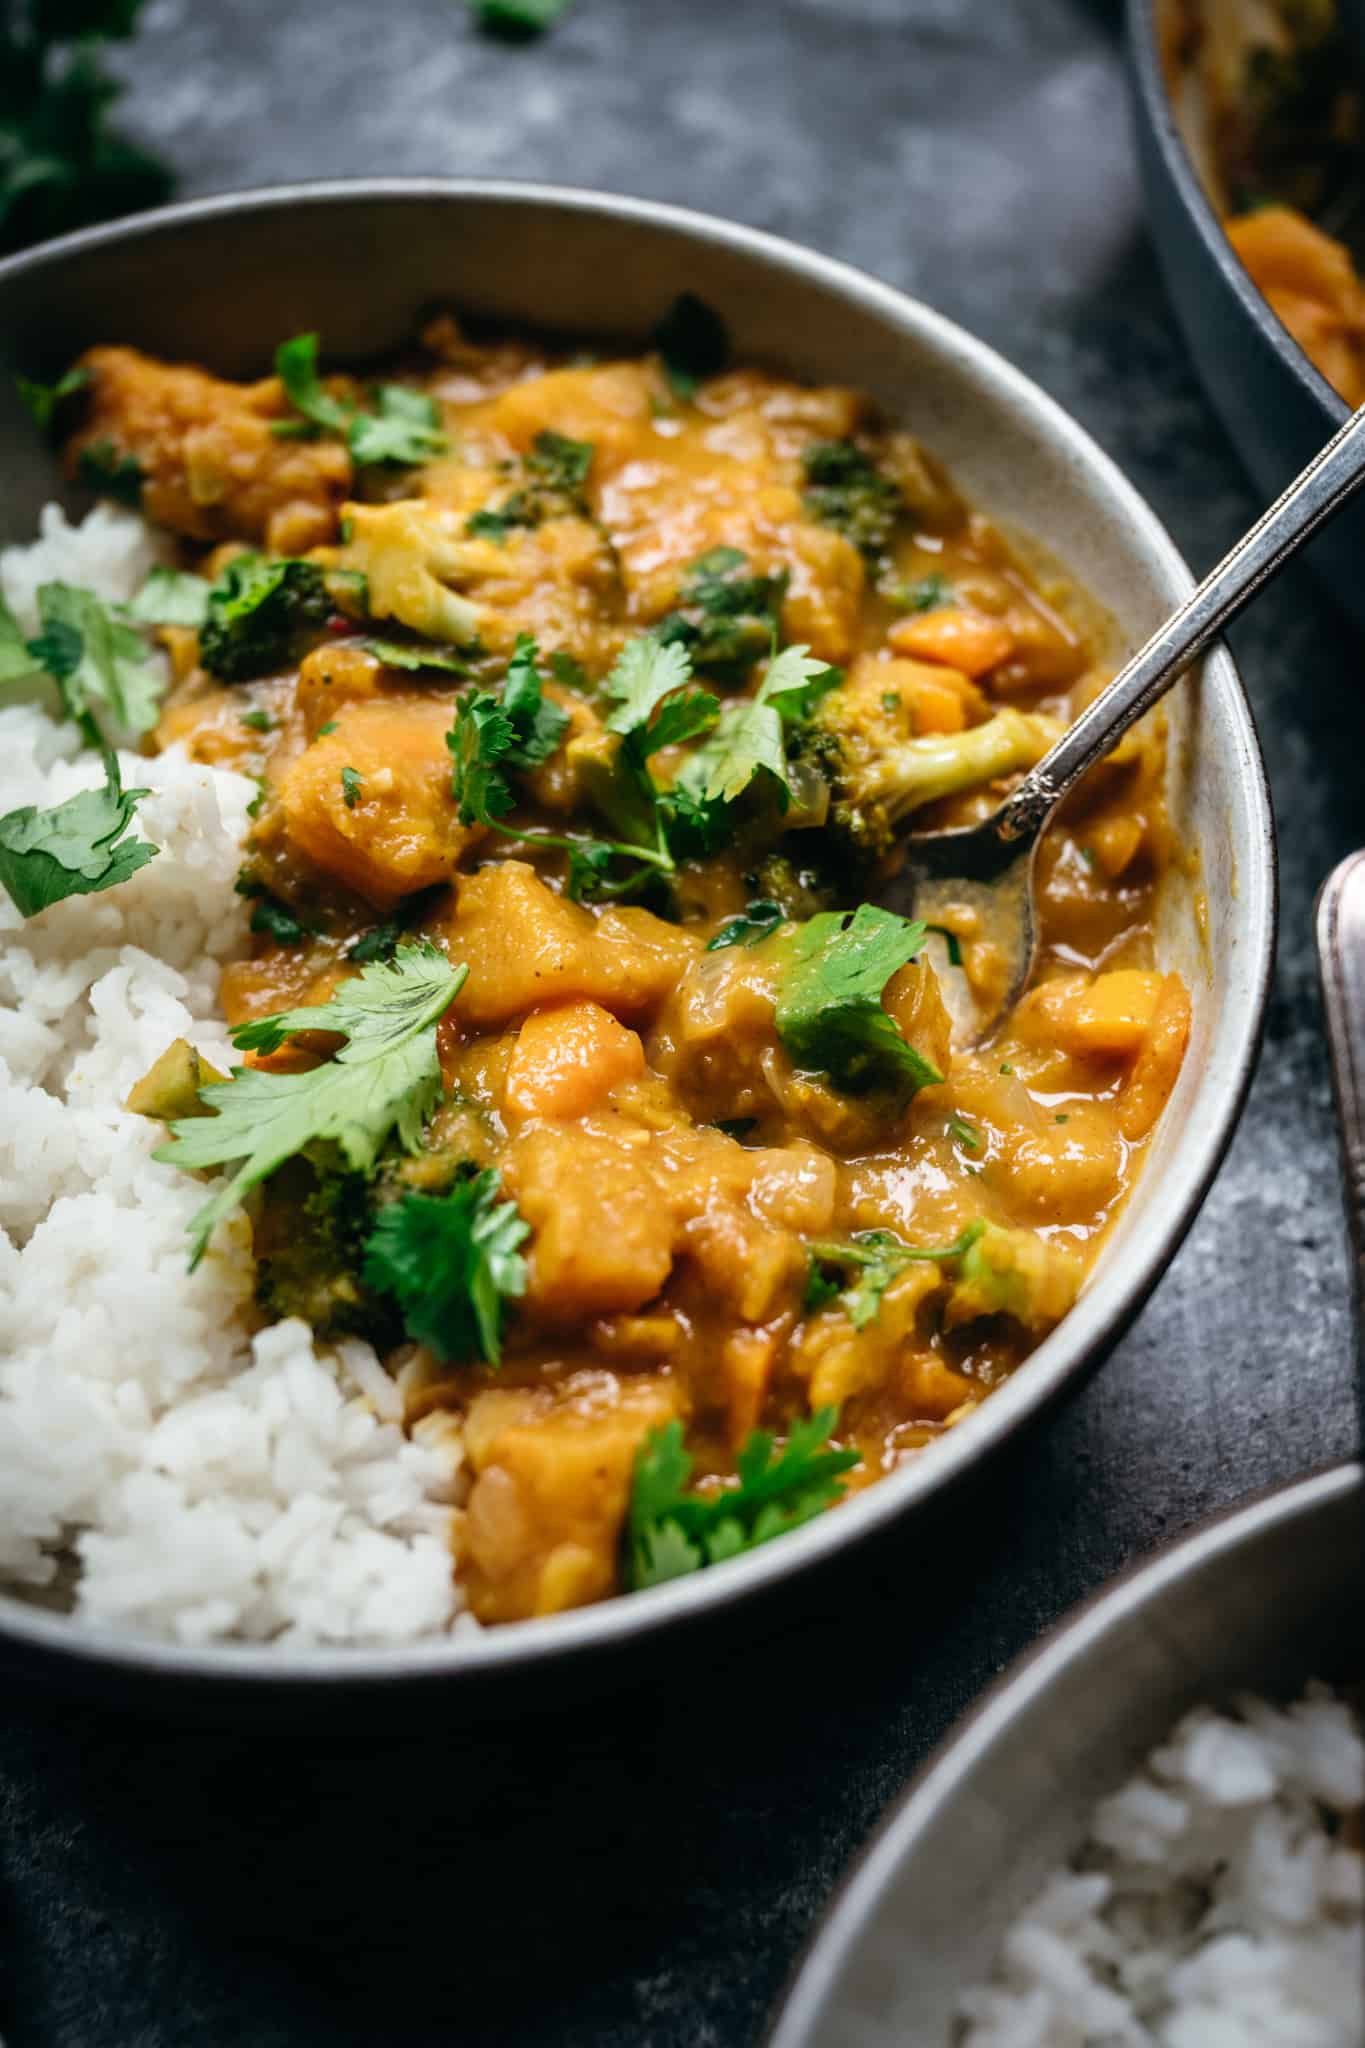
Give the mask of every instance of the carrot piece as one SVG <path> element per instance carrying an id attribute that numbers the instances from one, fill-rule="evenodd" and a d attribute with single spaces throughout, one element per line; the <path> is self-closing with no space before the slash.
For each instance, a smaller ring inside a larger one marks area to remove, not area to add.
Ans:
<path id="1" fill-rule="evenodd" d="M 641 1039 L 596 1002 L 585 1000 L 531 1013 L 522 1025 L 509 1067 L 505 1095 L 506 1108 L 514 1117 L 570 1118 L 584 1114 L 621 1082 L 638 1076 L 645 1066 Z"/>
<path id="2" fill-rule="evenodd" d="M 1005 661 L 1014 649 L 1014 638 L 1009 628 L 996 618 L 960 607 L 944 607 L 900 620 L 888 630 L 888 641 L 896 652 L 949 665 L 975 679 Z"/>

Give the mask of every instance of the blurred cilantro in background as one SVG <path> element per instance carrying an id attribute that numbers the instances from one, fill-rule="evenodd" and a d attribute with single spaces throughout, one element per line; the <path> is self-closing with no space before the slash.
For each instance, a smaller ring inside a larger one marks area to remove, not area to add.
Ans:
<path id="1" fill-rule="evenodd" d="M 162 163 L 110 130 L 106 115 L 121 89 L 99 66 L 101 43 L 132 36 L 143 0 L 0 0 L 0 255 L 65 231 L 162 202 L 172 190 L 172 174 Z"/>

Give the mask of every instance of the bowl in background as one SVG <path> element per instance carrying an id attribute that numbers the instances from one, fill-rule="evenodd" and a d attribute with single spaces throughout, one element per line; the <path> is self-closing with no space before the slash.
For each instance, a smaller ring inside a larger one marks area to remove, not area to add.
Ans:
<path id="1" fill-rule="evenodd" d="M 542 187 L 454 181 L 371 181 L 269 190 L 194 203 L 70 237 L 0 265 L 0 335 L 11 369 L 52 377 L 94 340 L 116 340 L 236 376 L 262 374 L 280 337 L 317 328 L 330 360 L 362 362 L 400 345 L 433 300 L 497 320 L 641 344 L 679 290 L 700 293 L 728 322 L 737 354 L 807 378 L 859 384 L 947 461 L 964 490 L 1008 530 L 1037 535 L 1114 619 L 1114 658 L 1138 645 L 1190 590 L 1191 577 L 1155 517 L 1112 464 L 1063 411 L 1001 358 L 928 308 L 845 266 L 752 230 L 653 203 Z M 1251 1075 L 1273 951 L 1276 873 L 1269 803 L 1252 721 L 1229 655 L 1220 648 L 1168 699 L 1170 815 L 1197 860 L 1197 876 L 1175 876 L 1160 911 L 1159 952 L 1191 985 L 1195 1019 L 1184 1069 L 1139 1185 L 1073 1312 L 1006 1384 L 937 1446 L 832 1513 L 730 1564 L 595 1607 L 413 1647 L 335 1651 L 241 1645 L 190 1647 L 118 1636 L 0 1595 L 0 1657 L 67 1682 L 124 1690 L 178 1684 L 225 1699 L 314 1686 L 496 1678 L 638 1640 L 743 1600 L 913 1510 L 977 1465 L 1093 1365 L 1127 1325 L 1174 1255 L 1228 1143 Z M 0 542 L 29 538 L 44 500 L 70 494 L 5 377 L 0 383 Z"/>
<path id="2" fill-rule="evenodd" d="M 1140 163 L 1150 223 L 1163 276 L 1198 374 L 1235 447 L 1268 504 L 1283 490 L 1342 425 L 1351 411 L 1283 326 L 1234 253 L 1195 161 L 1208 159 L 1207 137 L 1182 133 L 1181 120 L 1197 125 L 1198 113 L 1192 105 L 1176 117 L 1162 63 L 1162 30 L 1181 0 L 1128 0 L 1128 29 Z M 1365 582 L 1358 567 L 1365 549 L 1365 504 L 1357 499 L 1308 545 L 1304 556 L 1348 613 L 1365 626 Z"/>
<path id="3" fill-rule="evenodd" d="M 1288 1700 L 1312 1678 L 1351 1683 L 1365 1672 L 1365 1468 L 1345 1463 L 1239 1506 L 1141 1564 L 1064 1621 L 995 1686 L 913 1783 L 847 1879 L 797 1971 L 768 2038 L 767 2048 L 950 2048 L 958 1995 L 989 1978 L 1004 1932 L 1049 1875 L 1082 1845 L 1095 1802 L 1118 1788 L 1191 1707 L 1248 1691 Z"/>

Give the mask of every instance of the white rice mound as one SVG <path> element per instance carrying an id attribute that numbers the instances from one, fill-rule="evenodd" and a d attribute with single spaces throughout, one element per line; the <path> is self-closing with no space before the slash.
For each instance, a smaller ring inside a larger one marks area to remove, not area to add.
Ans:
<path id="1" fill-rule="evenodd" d="M 1365 2039 L 1365 1858 L 1335 1828 L 1365 1801 L 1365 1743 L 1346 1703 L 1315 1685 L 1288 1710 L 1248 1697 L 1226 1714 L 1202 1706 L 1188 1715 L 1127 1785 L 1095 1808 L 1089 1840 L 1072 1868 L 1057 1872 L 1005 1936 L 994 1983 L 962 1998 L 963 2048 L 1277 2048 L 1358 2048 Z"/>
<path id="2" fill-rule="evenodd" d="M 223 1228 L 196 1273 L 187 1272 L 186 1223 L 207 1197 L 203 1182 L 150 1158 L 162 1130 L 121 1107 L 130 1088 L 175 1037 L 187 1037 L 220 1067 L 233 1059 L 217 1000 L 220 966 L 243 947 L 242 901 L 233 892 L 253 784 L 238 774 L 193 763 L 179 745 L 154 758 L 121 754 L 124 787 L 151 786 L 134 828 L 163 851 L 123 886 L 66 901 L 25 922 L 0 890 L 0 1583 L 50 1589 L 59 1571 L 77 1623 L 112 1625 L 190 1644 L 231 1637 L 287 1643 L 383 1644 L 448 1630 L 461 1604 L 453 1581 L 449 1505 L 459 1481 L 455 1434 L 432 1428 L 422 1444 L 403 1436 L 387 1377 L 367 1344 L 320 1350 L 301 1320 L 248 1334 L 254 1274 L 245 1219 Z M 81 585 L 113 601 L 133 595 L 159 554 L 149 530 L 136 514 L 102 505 L 77 527 L 50 506 L 35 546 L 0 552 L 0 589 L 26 632 L 36 630 L 36 586 L 51 578 Z M 50 805 L 103 780 L 99 761 L 40 703 L 0 707 L 0 810 Z"/>

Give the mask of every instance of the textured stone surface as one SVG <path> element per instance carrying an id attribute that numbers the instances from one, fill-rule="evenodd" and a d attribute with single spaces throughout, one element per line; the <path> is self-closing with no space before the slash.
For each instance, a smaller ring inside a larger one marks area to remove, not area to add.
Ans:
<path id="1" fill-rule="evenodd" d="M 1138 1324 L 1090 1386 L 933 1530 L 909 1529 L 731 1633 L 674 1646 L 649 1682 L 527 1722 L 511 1697 L 483 1725 L 451 1726 L 439 1695 L 368 1727 L 319 1720 L 289 1734 L 169 1730 L 70 1705 L 9 1700 L 0 1739 L 0 2028 L 12 2048 L 232 2048 L 609 2044 L 707 2048 L 752 2043 L 803 1935 L 877 1815 L 961 1709 L 1043 1627 L 1132 1556 L 1221 1504 L 1347 1451 L 1356 1438 L 1345 1265 L 1310 922 L 1316 884 L 1365 831 L 1362 647 L 1304 578 L 1289 576 L 1233 636 L 1266 743 L 1283 837 L 1283 938 L 1265 1053 L 1245 1124 L 1199 1223 Z M 1252 495 L 1185 362 L 1142 229 L 1115 9 L 1097 0 L 730 0 L 580 0 L 559 31 L 532 48 L 480 42 L 456 0 L 331 0 L 327 8 L 152 0 L 143 41 L 124 57 L 132 125 L 176 160 L 187 192 L 321 173 L 439 172 L 537 176 L 690 202 L 807 240 L 923 295 L 995 343 L 1074 411 L 1148 496 L 1194 564 L 1206 565 L 1251 519 Z"/>

